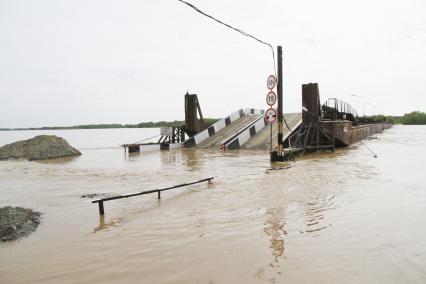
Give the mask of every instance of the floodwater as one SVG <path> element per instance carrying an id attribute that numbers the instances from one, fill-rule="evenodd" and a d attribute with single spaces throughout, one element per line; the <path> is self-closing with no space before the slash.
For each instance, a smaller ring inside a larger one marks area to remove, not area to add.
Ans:
<path id="1" fill-rule="evenodd" d="M 333 153 L 325 153 L 298 159 L 291 169 L 269 171 L 268 152 L 242 151 L 223 153 L 215 150 L 179 150 L 161 151 L 154 149 L 127 157 L 118 145 L 156 135 L 159 129 L 127 129 L 46 131 L 62 136 L 84 153 L 80 157 L 46 162 L 0 161 L 0 206 L 10 205 L 28 207 L 43 212 L 42 224 L 30 236 L 17 241 L 0 243 L 0 283 L 259 283 L 426 283 L 426 182 L 424 165 L 426 160 L 426 126 L 395 126 L 373 139 Z M 90 193 L 118 194 L 158 188 L 205 178 L 215 176 L 214 184 L 204 183 L 164 192 L 160 202 L 155 194 L 105 202 L 105 218 L 100 218 L 97 206 L 79 196 Z M 38 131 L 0 132 L 0 145 L 42 133 Z M 375 159 L 364 144 L 378 155 Z"/>

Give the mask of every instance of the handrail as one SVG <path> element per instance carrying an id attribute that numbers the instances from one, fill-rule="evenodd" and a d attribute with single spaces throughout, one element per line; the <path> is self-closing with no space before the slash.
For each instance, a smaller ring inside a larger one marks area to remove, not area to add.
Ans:
<path id="1" fill-rule="evenodd" d="M 326 100 L 326 101 L 323 105 L 323 111 L 327 114 L 327 108 L 335 109 L 336 111 L 344 114 L 348 114 L 352 115 L 355 120 L 358 116 L 356 109 L 352 107 L 349 103 L 342 101 L 336 98 L 330 98 Z"/>
<path id="2" fill-rule="evenodd" d="M 198 181 L 187 183 L 185 183 L 177 185 L 159 189 L 156 189 L 127 194 L 108 197 L 92 200 L 91 203 L 98 203 L 99 207 L 99 213 L 100 215 L 104 215 L 104 209 L 103 202 L 113 200 L 131 197 L 141 195 L 158 192 L 158 199 L 162 198 L 161 197 L 161 191 L 164 191 L 172 189 L 191 185 L 207 181 L 210 183 L 213 178 L 214 180 L 214 177 L 210 177 Z"/>

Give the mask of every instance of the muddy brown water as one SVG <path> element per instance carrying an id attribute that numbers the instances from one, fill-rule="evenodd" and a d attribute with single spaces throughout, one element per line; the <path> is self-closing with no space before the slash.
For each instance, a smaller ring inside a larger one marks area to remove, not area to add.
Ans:
<path id="1" fill-rule="evenodd" d="M 424 166 L 426 159 L 426 126 L 397 126 L 364 143 L 379 156 L 375 159 L 361 143 L 340 151 L 301 158 L 288 170 L 269 171 L 268 153 L 260 151 L 239 151 L 223 153 L 215 150 L 183 150 L 159 151 L 154 149 L 127 158 L 117 145 L 155 135 L 158 130 L 142 129 L 46 131 L 65 138 L 84 153 L 80 157 L 46 162 L 0 161 L 0 206 L 10 205 L 28 207 L 44 213 L 41 225 L 28 237 L 17 241 L 0 243 L 0 283 L 426 283 L 426 182 Z M 119 194 L 161 187 L 209 177 L 216 176 L 214 185 L 202 184 L 163 193 L 161 202 L 151 195 L 105 202 L 105 218 L 99 218 L 97 207 L 79 196 L 91 193 Z M 36 131 L 0 132 L 0 145 L 40 134 Z"/>

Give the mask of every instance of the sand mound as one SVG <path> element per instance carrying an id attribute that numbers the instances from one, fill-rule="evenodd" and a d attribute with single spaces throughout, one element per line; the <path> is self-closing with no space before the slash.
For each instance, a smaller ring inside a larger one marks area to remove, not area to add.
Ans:
<path id="1" fill-rule="evenodd" d="M 5 241 L 14 240 L 20 237 L 26 236 L 35 230 L 40 223 L 40 218 L 41 214 L 26 208 L 6 206 L 0 208 L 0 240 Z"/>
<path id="2" fill-rule="evenodd" d="M 69 145 L 67 141 L 63 138 L 52 135 L 40 135 L 31 139 L 25 140 L 20 141 L 5 145 L 2 147 L 0 147 L 0 160 L 3 160 L 13 158 L 24 158 L 30 160 L 40 160 L 64 157 L 70 156 L 81 155 L 79 151 Z"/>

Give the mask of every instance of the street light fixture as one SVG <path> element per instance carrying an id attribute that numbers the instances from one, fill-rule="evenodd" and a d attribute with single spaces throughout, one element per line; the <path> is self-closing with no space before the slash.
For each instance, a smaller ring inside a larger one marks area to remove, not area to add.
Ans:
<path id="1" fill-rule="evenodd" d="M 376 108 L 374 107 L 376 106 L 369 102 L 367 102 L 365 103 L 369 105 L 374 109 L 374 113 Z"/>
<path id="2" fill-rule="evenodd" d="M 360 98 L 362 100 L 363 104 L 363 115 L 365 118 L 365 102 L 364 98 L 358 95 L 352 94 L 351 96 Z"/>

